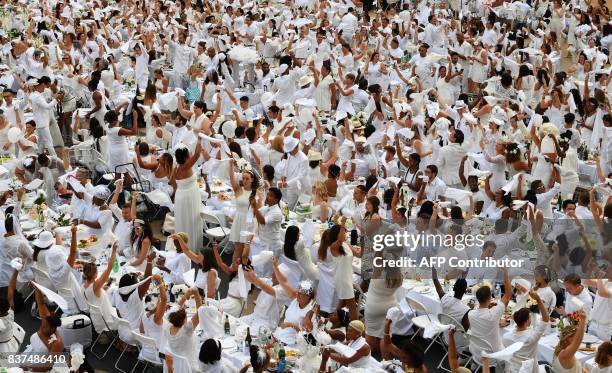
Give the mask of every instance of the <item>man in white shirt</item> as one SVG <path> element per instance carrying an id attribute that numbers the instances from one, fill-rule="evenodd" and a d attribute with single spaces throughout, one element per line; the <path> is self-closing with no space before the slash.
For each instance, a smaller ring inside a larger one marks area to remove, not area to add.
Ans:
<path id="1" fill-rule="evenodd" d="M 115 182 L 116 188 L 109 204 L 109 207 L 117 221 L 114 231 L 116 237 L 119 242 L 118 252 L 121 253 L 123 250 L 131 248 L 131 236 L 133 227 L 133 223 L 132 221 L 135 216 L 132 215 L 132 207 L 135 207 L 137 193 L 133 192 L 131 204 L 124 202 L 120 208 L 118 205 L 118 200 L 123 191 L 123 181 L 120 179 Z"/>
<path id="2" fill-rule="evenodd" d="M 18 125 L 25 126 L 23 109 L 21 106 L 21 102 L 14 100 L 16 93 L 10 89 L 7 89 L 2 92 L 3 100 L 2 106 L 0 108 L 3 112 L 6 118 L 10 125 L 16 126 Z"/>
<path id="3" fill-rule="evenodd" d="M 468 317 L 470 326 L 470 333 L 477 337 L 485 339 L 491 346 L 494 353 L 503 349 L 500 322 L 512 295 L 512 288 L 507 269 L 504 268 L 504 287 L 506 290 L 499 303 L 492 305 L 492 294 L 490 286 L 483 286 L 478 289 L 476 293 L 476 297 L 479 304 L 477 308 L 468 313 Z M 473 356 L 479 361 L 482 350 L 474 344 L 470 344 L 469 348 Z M 507 326 L 507 322 L 503 322 L 503 326 Z"/>
<path id="4" fill-rule="evenodd" d="M 441 148 L 438 157 L 438 165 L 440 172 L 440 177 L 446 185 L 456 188 L 460 188 L 461 181 L 457 171 L 461 163 L 462 159 L 468 152 L 462 147 L 464 140 L 464 133 L 460 130 L 455 130 L 453 135 L 450 137 L 451 143 Z"/>
<path id="5" fill-rule="evenodd" d="M 556 310 L 559 315 L 568 315 L 583 309 L 588 317 L 593 305 L 593 299 L 587 287 L 582 285 L 581 278 L 575 274 L 569 274 L 564 279 L 564 284 L 566 297 L 565 302 L 565 306 L 559 307 Z"/>
<path id="6" fill-rule="evenodd" d="M 191 63 L 192 58 L 194 54 L 194 50 L 190 46 L 186 44 L 186 32 L 178 32 L 177 38 L 177 42 L 170 41 L 170 46 L 172 49 L 172 64 L 174 72 L 172 79 L 172 85 L 176 88 L 186 89 L 189 83 L 187 72 Z"/>
<path id="7" fill-rule="evenodd" d="M 512 315 L 516 325 L 515 329 L 504 335 L 503 342 L 506 347 L 517 342 L 523 342 L 523 346 L 517 351 L 513 355 L 510 361 L 510 371 L 515 372 L 519 371 L 524 361 L 537 358 L 538 342 L 548 327 L 550 322 L 550 317 L 543 301 L 536 291 L 530 290 L 530 297 L 536 301 L 538 306 L 539 311 L 542 317 L 541 321 L 537 322 L 534 328 L 531 328 L 531 313 L 529 309 L 525 308 L 521 308 Z"/>
<path id="8" fill-rule="evenodd" d="M 257 210 L 256 198 L 251 198 L 251 205 L 253 209 L 255 219 L 256 219 L 259 226 L 258 236 L 261 246 L 261 250 L 268 250 L 278 255 L 281 247 L 282 238 L 281 235 L 281 224 L 283 219 L 283 215 L 279 205 L 279 203 L 282 198 L 282 193 L 277 187 L 272 187 L 267 192 L 265 200 L 265 205 Z"/>
<path id="9" fill-rule="evenodd" d="M 357 163 L 355 164 L 354 175 L 355 178 L 361 177 L 365 177 L 371 175 L 376 176 L 377 164 L 377 160 L 374 155 L 369 152 L 365 145 L 366 138 L 362 136 L 358 136 L 355 140 L 355 159 Z"/>
<path id="10" fill-rule="evenodd" d="M 432 276 L 436 291 L 441 301 L 442 307 L 442 313 L 451 317 L 462 325 L 465 330 L 469 330 L 469 322 L 468 315 L 471 310 L 472 309 L 461 300 L 467 291 L 467 280 L 460 278 L 456 280 L 453 286 L 453 294 L 446 293 L 440 283 L 436 270 L 432 268 Z M 467 344 L 464 338 L 459 339 L 456 335 L 456 342 L 458 347 L 465 347 Z"/>
<path id="11" fill-rule="evenodd" d="M 245 130 L 245 134 L 248 141 L 248 146 L 251 151 L 255 152 L 260 161 L 262 165 L 270 165 L 270 152 L 266 147 L 264 142 L 260 138 L 255 127 L 250 127 Z M 252 154 L 248 154 L 249 156 Z"/>
<path id="12" fill-rule="evenodd" d="M 367 194 L 367 191 L 364 185 L 357 185 L 354 189 L 352 194 L 345 197 L 341 200 L 338 206 L 337 211 L 347 217 L 352 218 L 355 222 L 359 224 L 362 220 L 365 213 L 365 202 Z"/>
<path id="13" fill-rule="evenodd" d="M 62 101 L 63 97 L 63 93 L 58 93 L 54 99 L 49 102 L 47 102 L 42 94 L 51 82 L 50 78 L 45 76 L 37 80 L 34 86 L 34 91 L 29 95 L 29 99 L 36 125 L 36 130 L 38 149 L 39 153 L 46 151 L 53 156 L 57 155 L 53 146 L 53 142 L 49 128 L 53 109 L 57 103 Z"/>
<path id="14" fill-rule="evenodd" d="M 424 171 L 423 183 L 419 192 L 418 193 L 418 200 L 423 200 L 424 198 L 430 201 L 435 201 L 439 199 L 443 196 L 447 189 L 446 184 L 438 177 L 438 169 L 436 165 L 428 165 Z"/>
<path id="15" fill-rule="evenodd" d="M 284 190 L 285 201 L 292 211 L 297 203 L 301 190 L 301 183 L 307 177 L 308 167 L 308 158 L 299 148 L 299 140 L 294 137 L 286 137 L 283 144 L 286 155 L 286 159 L 282 160 L 277 167 L 280 178 L 279 187 Z"/>

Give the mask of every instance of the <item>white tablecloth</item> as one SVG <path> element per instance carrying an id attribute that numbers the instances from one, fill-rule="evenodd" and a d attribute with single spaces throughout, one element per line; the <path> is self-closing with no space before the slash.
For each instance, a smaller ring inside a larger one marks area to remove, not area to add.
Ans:
<path id="1" fill-rule="evenodd" d="M 586 175 L 591 183 L 593 184 L 597 184 L 598 180 L 596 168 L 595 164 L 589 164 L 584 161 L 580 160 L 578 162 L 578 173 L 582 175 Z"/>

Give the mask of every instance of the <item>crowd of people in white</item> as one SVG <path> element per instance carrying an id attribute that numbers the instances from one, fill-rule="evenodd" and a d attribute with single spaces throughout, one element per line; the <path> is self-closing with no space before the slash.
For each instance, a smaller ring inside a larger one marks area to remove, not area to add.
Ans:
<path id="1" fill-rule="evenodd" d="M 537 372 L 544 363 L 555 373 L 611 372 L 612 360 L 612 98 L 610 55 L 612 24 L 606 3 L 596 0 L 467 1 L 411 0 L 164 1 L 86 0 L 11 0 L 0 7 L 0 192 L 0 352 L 46 353 L 71 350 L 61 332 L 70 316 L 90 319 L 97 338 L 80 370 L 95 369 L 94 347 L 114 348 L 171 372 L 356 371 L 379 372 L 482 371 Z M 524 268 L 397 268 L 376 266 L 377 259 L 442 257 L 470 259 L 524 258 Z M 450 244 L 392 245 L 374 251 L 375 235 L 403 232 L 450 236 Z M 32 314 L 41 324 L 27 341 L 14 317 L 33 296 Z M 463 249 L 461 236 L 482 233 L 484 245 Z M 433 361 L 432 348 L 442 349 L 443 361 Z"/>

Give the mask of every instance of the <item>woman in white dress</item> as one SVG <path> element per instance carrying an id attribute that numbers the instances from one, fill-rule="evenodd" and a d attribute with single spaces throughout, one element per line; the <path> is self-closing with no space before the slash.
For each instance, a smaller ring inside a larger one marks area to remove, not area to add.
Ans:
<path id="1" fill-rule="evenodd" d="M 130 273 L 124 274 L 119 281 L 119 288 L 114 294 L 114 301 L 117 311 L 119 317 L 129 322 L 131 327 L 131 330 L 126 330 L 119 328 L 119 333 L 121 340 L 126 342 L 133 341 L 132 330 L 139 330 L 141 321 L 144 314 L 144 298 L 147 293 L 151 280 L 150 276 L 152 272 L 152 264 L 155 257 L 155 252 L 151 252 L 147 258 L 147 263 L 144 275 L 145 281 L 139 284 L 139 280 L 136 274 Z"/>
<path id="2" fill-rule="evenodd" d="M 366 339 L 373 352 L 377 353 L 384 335 L 385 319 L 389 309 L 397 306 L 397 301 L 395 297 L 396 290 L 401 286 L 403 278 L 401 271 L 392 267 L 386 268 L 378 266 L 373 266 L 373 272 L 366 298 L 364 318 Z M 397 259 L 398 256 L 391 253 L 385 249 L 385 259 Z M 376 251 L 374 256 L 383 258 L 383 251 Z M 393 256 L 387 257 L 389 255 Z"/>
<path id="3" fill-rule="evenodd" d="M 167 351 L 165 357 L 167 364 L 173 367 L 173 371 L 181 372 L 184 371 L 196 371 L 199 364 L 197 360 L 196 349 L 196 338 L 193 332 L 199 323 L 199 312 L 196 311 L 190 320 L 187 319 L 187 314 L 184 308 L 185 302 L 193 297 L 195 304 L 195 309 L 198 310 L 202 304 L 200 295 L 196 287 L 186 291 L 184 295 L 177 302 L 179 309 L 168 316 L 168 320 L 170 324 L 164 331 L 163 339 L 165 340 L 165 347 L 162 351 Z M 183 362 L 174 361 L 169 354 L 178 355 L 184 357 L 189 366 L 189 370 L 185 370 L 178 365 Z"/>
<path id="4" fill-rule="evenodd" d="M 351 320 L 356 320 L 358 317 L 357 310 L 357 306 L 354 293 L 352 277 L 353 273 L 352 263 L 353 257 L 353 252 L 350 246 L 345 243 L 346 233 L 346 229 L 340 225 L 334 225 L 330 230 L 328 254 L 332 257 L 335 263 L 334 280 L 336 292 L 339 301 L 337 308 L 348 307 Z"/>
<path id="5" fill-rule="evenodd" d="M 506 169 L 505 144 L 502 142 L 497 142 L 495 145 L 495 155 L 490 155 L 485 149 L 484 155 L 487 162 L 491 163 L 490 172 L 491 170 L 491 176 L 489 180 L 489 183 L 491 190 L 496 191 L 501 188 L 506 184 L 506 178 L 505 173 Z"/>
<path id="6" fill-rule="evenodd" d="M 129 176 L 126 166 L 118 166 L 130 163 L 128 144 L 126 137 L 137 135 L 137 111 L 133 111 L 134 122 L 132 129 L 123 128 L 119 126 L 119 120 L 118 115 L 115 111 L 110 111 L 105 114 L 104 119 L 108 126 L 107 136 L 109 141 L 108 154 L 108 165 L 111 172 L 115 172 L 115 178 L 120 179 L 122 175 Z"/>
<path id="7" fill-rule="evenodd" d="M 220 281 L 216 270 L 213 266 L 215 265 L 215 257 L 211 249 L 205 249 L 200 253 L 197 254 L 191 250 L 179 235 L 172 235 L 169 237 L 175 241 L 179 246 L 183 253 L 196 264 L 198 268 L 198 272 L 195 278 L 195 285 L 206 298 L 213 298 L 214 300 Z"/>
<path id="8" fill-rule="evenodd" d="M 151 185 L 151 188 L 155 190 L 160 190 L 167 193 L 168 195 L 172 195 L 175 189 L 169 184 L 174 171 L 174 160 L 171 154 L 166 152 L 162 153 L 159 158 L 151 157 L 148 162 L 141 158 L 138 152 L 136 152 L 136 158 L 138 166 L 149 171 L 148 179 Z"/>
<path id="9" fill-rule="evenodd" d="M 175 154 L 176 161 L 178 165 L 174 173 L 174 180 L 176 184 L 174 201 L 175 209 L 175 232 L 186 232 L 189 239 L 189 248 L 193 251 L 197 251 L 202 247 L 203 235 L 203 222 L 200 215 L 201 205 L 201 200 L 199 188 L 195 175 L 193 172 L 193 166 L 199 158 L 202 152 L 202 148 L 199 141 L 192 156 L 186 146 L 180 146 L 176 149 Z"/>
<path id="10" fill-rule="evenodd" d="M 345 344 L 356 352 L 351 356 L 346 356 L 329 348 L 325 348 L 323 351 L 321 365 L 321 371 L 325 371 L 328 360 L 330 359 L 350 368 L 359 368 L 368 371 L 375 371 L 376 368 L 380 368 L 371 356 L 371 350 L 362 334 L 365 332 L 365 326 L 361 320 L 352 320 L 347 328 Z"/>
<path id="11" fill-rule="evenodd" d="M 334 84 L 336 89 L 340 95 L 337 108 L 336 109 L 336 120 L 338 121 L 344 118 L 348 115 L 354 115 L 356 114 L 355 110 L 353 106 L 353 98 L 354 94 L 358 89 L 358 85 L 354 84 L 355 77 L 352 73 L 348 73 L 344 77 L 340 79 L 340 82 L 335 82 Z M 339 76 L 342 76 L 342 69 L 343 68 L 339 67 L 338 72 Z"/>
<path id="12" fill-rule="evenodd" d="M 224 312 L 236 317 L 241 317 L 243 312 L 247 296 L 251 286 L 245 278 L 244 289 L 240 289 L 241 283 L 238 273 L 238 268 L 241 258 L 239 257 L 234 260 L 230 266 L 225 263 L 219 254 L 217 242 L 213 242 L 213 252 L 217 267 L 229 276 L 228 292 L 226 297 L 220 300 L 220 308 L 222 308 Z"/>
<path id="13" fill-rule="evenodd" d="M 568 130 L 560 135 L 559 144 L 561 151 L 560 158 L 561 156 L 561 167 L 560 171 L 561 183 L 560 181 L 561 187 L 560 191 L 563 199 L 571 199 L 575 190 L 579 183 L 578 168 L 578 158 L 576 145 L 580 141 L 578 137 L 574 139 L 573 132 Z"/>
<path id="14" fill-rule="evenodd" d="M 313 195 L 312 204 L 312 219 L 319 220 L 323 222 L 327 221 L 329 217 L 330 213 L 330 209 L 328 203 L 328 198 L 327 191 L 323 182 L 317 181 L 314 185 L 312 189 L 312 197 Z"/>
<path id="15" fill-rule="evenodd" d="M 495 221 L 501 219 L 509 219 L 510 217 L 511 210 L 508 205 L 511 201 L 511 194 L 505 194 L 504 190 L 500 189 L 493 191 L 490 185 L 489 179 L 492 178 L 490 174 L 485 180 L 485 192 L 488 197 L 492 202 L 487 206 L 481 215 L 485 218 L 491 221 Z"/>
<path id="16" fill-rule="evenodd" d="M 13 301 L 17 282 L 18 271 L 14 270 L 10 280 L 6 298 L 0 298 L 0 353 L 13 352 L 18 352 L 22 341 L 18 340 L 14 328 L 14 305 Z"/>
<path id="17" fill-rule="evenodd" d="M 131 237 L 131 252 L 129 265 L 140 271 L 144 271 L 146 264 L 146 258 L 151 251 L 156 249 L 152 244 L 153 240 L 153 234 L 149 222 L 138 218 L 133 220 L 133 229 Z M 132 198 L 137 198 L 137 192 L 132 192 L 134 193 Z"/>
<path id="18" fill-rule="evenodd" d="M 567 326 L 561 330 L 561 333 L 559 341 L 554 351 L 552 366 L 553 370 L 557 373 L 582 373 L 582 364 L 575 356 L 582 342 L 584 336 L 586 323 L 586 315 L 584 311 L 580 311 L 580 318 L 577 326 L 575 325 Z"/>
<path id="19" fill-rule="evenodd" d="M 229 175 L 231 185 L 234 192 L 236 210 L 233 219 L 229 239 L 234 245 L 233 261 L 237 258 L 242 258 L 243 263 L 247 263 L 248 251 L 244 250 L 244 246 L 247 241 L 247 234 L 240 233 L 252 230 L 253 221 L 252 211 L 249 211 L 251 198 L 255 197 L 259 184 L 259 180 L 252 171 L 244 170 L 241 174 L 240 184 L 236 179 L 234 160 L 230 160 Z"/>
<path id="20" fill-rule="evenodd" d="M 334 277 L 336 263 L 331 255 L 329 255 L 328 249 L 331 242 L 330 239 L 330 230 L 325 230 L 321 236 L 318 251 L 318 263 L 317 263 L 319 278 L 316 295 L 316 301 L 320 306 L 320 310 L 328 314 L 333 312 L 336 308 L 338 298 L 336 292 L 336 287 Z"/>
<path id="21" fill-rule="evenodd" d="M 89 304 L 97 306 L 100 310 L 103 319 L 98 319 L 96 314 L 92 314 L 92 321 L 94 328 L 98 333 L 106 328 L 105 321 L 111 328 L 115 328 L 115 319 L 117 315 L 116 309 L 112 306 L 111 301 L 106 291 L 111 272 L 116 259 L 117 241 L 113 246 L 107 265 L 103 273 L 99 277 L 97 267 L 95 263 L 91 262 L 84 264 L 82 274 L 83 285 L 85 298 Z"/>
<path id="22" fill-rule="evenodd" d="M 35 299 L 41 321 L 39 329 L 30 337 L 30 342 L 23 352 L 27 354 L 39 354 L 60 353 L 64 353 L 64 344 L 61 337 L 57 332 L 57 328 L 61 326 L 61 318 L 55 314 L 50 312 L 46 306 L 42 292 L 36 287 L 34 287 Z M 51 367 L 46 368 L 51 370 Z"/>
<path id="23" fill-rule="evenodd" d="M 296 344 L 297 332 L 303 329 L 305 316 L 313 308 L 314 289 L 310 281 L 301 281 L 296 288 L 290 285 L 287 278 L 278 268 L 278 264 L 276 258 L 272 256 L 273 269 L 280 285 L 283 289 L 285 293 L 291 301 L 284 315 L 284 319 L 279 325 L 274 334 L 274 336 L 290 346 Z"/>
<path id="24" fill-rule="evenodd" d="M 145 297 L 145 313 L 142 318 L 139 332 L 158 341 L 158 346 L 163 344 L 162 338 L 163 334 L 164 319 L 164 315 L 167 308 L 167 290 L 160 273 L 152 276 L 153 281 L 159 285 L 159 296 L 150 294 Z M 142 344 L 139 355 L 139 359 L 146 359 L 150 361 L 155 361 L 159 359 L 159 349 L 152 346 Z"/>
<path id="25" fill-rule="evenodd" d="M 469 89 L 470 93 L 476 93 L 479 85 L 484 82 L 487 78 L 488 70 L 488 52 L 483 46 L 482 42 L 478 42 L 476 45 L 472 56 L 468 58 L 472 61 L 472 65 L 470 71 L 468 83 L 469 83 Z"/>

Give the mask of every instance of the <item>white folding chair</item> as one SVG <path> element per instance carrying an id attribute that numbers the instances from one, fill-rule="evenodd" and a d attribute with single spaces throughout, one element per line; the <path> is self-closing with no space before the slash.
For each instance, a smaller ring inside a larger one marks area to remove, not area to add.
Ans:
<path id="1" fill-rule="evenodd" d="M 417 332 L 413 335 L 411 339 L 414 339 L 418 332 L 419 331 L 423 331 L 431 324 L 433 320 L 432 316 L 427 311 L 424 305 L 420 301 L 411 298 L 409 294 L 406 298 L 408 304 L 415 314 L 420 313 L 423 315 L 413 317 L 412 320 L 413 325 L 417 327 Z M 425 354 L 431 347 L 435 342 L 442 343 L 438 341 L 440 334 L 440 332 L 432 338 L 430 343 L 424 351 Z"/>
<path id="2" fill-rule="evenodd" d="M 219 243 L 219 247 L 222 247 L 222 254 L 225 250 L 231 229 L 223 227 L 218 217 L 212 214 L 205 212 L 201 212 L 200 214 L 206 226 L 204 233 L 204 235 L 208 238 L 211 243 L 213 239 Z M 217 225 L 211 228 L 210 225 Z"/>
<path id="3" fill-rule="evenodd" d="M 129 345 L 138 348 L 138 346 L 135 342 L 131 325 L 128 321 L 119 317 L 114 317 L 116 324 L 117 322 L 118 337 L 125 345 L 114 365 L 115 369 L 123 373 L 127 372 L 123 370 L 118 366 Z"/>
<path id="4" fill-rule="evenodd" d="M 164 352 L 172 358 L 172 368 L 173 373 L 192 373 L 191 367 L 187 358 L 181 355 L 178 355 L 171 351 L 168 349 Z"/>
<path id="5" fill-rule="evenodd" d="M 87 313 L 87 310 L 84 310 L 79 307 L 78 302 L 77 302 L 71 289 L 65 288 L 59 288 L 58 290 L 58 294 L 64 298 L 69 305 L 72 303 L 72 305 L 71 309 L 76 310 L 80 313 Z"/>
<path id="6" fill-rule="evenodd" d="M 466 331 L 461 323 L 451 316 L 444 314 L 439 314 L 438 317 L 439 322 L 444 325 L 453 325 L 455 329 L 455 342 L 457 341 L 457 337 L 461 335 L 465 337 Z M 446 360 L 448 355 L 448 345 L 442 337 L 440 340 L 446 348 L 445 349 L 446 352 L 437 367 L 438 371 L 442 371 L 451 372 L 451 370 L 443 366 Z M 457 353 L 460 357 L 466 358 L 470 358 L 461 351 L 458 350 Z"/>
<path id="7" fill-rule="evenodd" d="M 88 302 L 88 306 L 93 326 L 94 324 L 94 329 L 98 335 L 90 347 L 90 350 L 94 356 L 101 360 L 105 357 L 112 347 L 117 338 L 115 331 L 110 327 L 109 323 L 105 319 L 99 307 Z M 102 355 L 95 354 L 94 348 L 99 339 L 105 332 L 110 333 L 113 337 L 112 341 L 109 343 L 108 347 Z M 104 325 L 103 330 L 97 330 L 96 325 Z"/>
<path id="8" fill-rule="evenodd" d="M 34 265 L 30 267 L 32 271 L 34 276 L 34 281 L 40 285 L 41 285 L 51 290 L 56 291 L 55 287 L 52 282 L 47 272 L 39 268 L 35 265 Z"/>
<path id="9" fill-rule="evenodd" d="M 469 349 L 472 355 L 471 360 L 477 367 L 472 373 L 475 373 L 482 368 L 481 355 L 482 352 L 486 352 L 489 353 L 493 352 L 493 348 L 489 342 L 479 337 L 475 336 L 467 331 L 466 336 L 468 340 Z M 496 361 L 492 360 L 490 365 L 496 365 Z"/>
<path id="10" fill-rule="evenodd" d="M 13 336 L 16 340 L 18 343 L 20 347 L 24 339 L 26 333 L 24 329 L 18 324 L 15 322 L 13 322 Z"/>
<path id="11" fill-rule="evenodd" d="M 132 331 L 133 336 L 140 346 L 140 351 L 137 362 L 130 373 L 134 372 L 139 363 L 144 362 L 145 364 L 142 373 L 145 372 L 149 364 L 152 364 L 156 366 L 162 366 L 163 364 L 162 360 L 159 357 L 159 352 L 158 345 L 156 340 L 152 338 L 135 331 Z M 143 354 L 142 352 L 145 347 L 148 347 L 151 351 L 155 351 L 153 355 L 149 354 Z"/>

